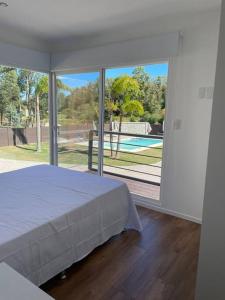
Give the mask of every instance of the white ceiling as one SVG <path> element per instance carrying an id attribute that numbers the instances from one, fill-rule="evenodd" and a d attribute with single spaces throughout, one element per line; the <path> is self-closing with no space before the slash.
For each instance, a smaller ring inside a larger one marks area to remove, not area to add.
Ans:
<path id="1" fill-rule="evenodd" d="M 169 30 L 165 24 L 169 18 L 175 22 L 177 17 L 187 18 L 190 14 L 209 11 L 219 7 L 221 0 L 60 0 L 5 0 L 10 5 L 6 8 L 0 8 L 0 39 L 14 44 L 41 50 L 52 51 L 65 50 L 70 48 L 77 49 L 94 46 L 101 44 L 149 35 L 158 31 L 154 24 L 163 24 L 165 31 Z"/>

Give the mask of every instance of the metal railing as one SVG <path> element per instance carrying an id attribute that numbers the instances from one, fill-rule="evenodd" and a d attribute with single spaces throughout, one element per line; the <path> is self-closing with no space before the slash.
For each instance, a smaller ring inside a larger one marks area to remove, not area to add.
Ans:
<path id="1" fill-rule="evenodd" d="M 163 135 L 147 135 L 126 133 L 122 132 L 104 131 L 104 153 L 103 157 L 104 161 L 103 166 L 103 172 L 106 174 L 112 175 L 156 185 L 160 185 L 161 179 L 161 171 L 162 151 Z M 91 171 L 97 171 L 98 159 L 98 131 L 94 130 L 89 131 L 88 154 L 88 169 Z M 141 142 L 152 139 L 156 139 L 162 142 L 148 143 L 143 143 Z M 139 143 L 136 139 L 140 139 Z"/>

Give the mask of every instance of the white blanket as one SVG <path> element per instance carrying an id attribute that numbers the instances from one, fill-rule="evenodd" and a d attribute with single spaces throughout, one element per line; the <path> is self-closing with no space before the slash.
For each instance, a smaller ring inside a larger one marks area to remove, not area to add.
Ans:
<path id="1" fill-rule="evenodd" d="M 0 260 L 5 262 L 34 283 L 40 285 L 81 259 L 98 246 L 125 229 L 135 229 L 140 231 L 141 227 L 137 212 L 126 185 L 122 182 L 85 173 L 77 172 L 52 166 L 42 165 L 0 174 Z"/>

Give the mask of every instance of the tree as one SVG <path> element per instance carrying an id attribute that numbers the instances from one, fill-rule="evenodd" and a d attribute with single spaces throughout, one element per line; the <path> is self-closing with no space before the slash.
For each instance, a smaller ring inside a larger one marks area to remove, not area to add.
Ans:
<path id="1" fill-rule="evenodd" d="M 34 76 L 35 83 L 34 87 L 35 105 L 35 112 L 36 126 L 37 146 L 37 152 L 41 152 L 41 117 L 42 119 L 47 116 L 48 108 L 48 76 L 39 73 L 35 73 Z M 70 88 L 66 85 L 59 79 L 58 78 L 56 83 L 59 90 L 65 90 L 70 91 Z"/>
<path id="2" fill-rule="evenodd" d="M 151 79 L 150 75 L 146 72 L 144 67 L 139 66 L 134 69 L 133 73 L 133 77 L 138 81 L 140 89 L 139 100 L 141 100 L 143 104 L 145 112 L 144 117 L 140 120 L 150 122 L 151 124 L 161 122 L 164 118 L 165 104 L 167 84 L 167 78 L 158 76 L 157 78 Z"/>
<path id="3" fill-rule="evenodd" d="M 159 76 L 152 82 L 151 87 L 151 93 L 147 107 L 152 116 L 151 117 L 152 122 L 157 123 L 162 122 L 162 121 L 164 117 L 163 112 L 164 107 L 165 108 L 166 88 L 166 86 L 162 84 L 162 80 Z"/>
<path id="4" fill-rule="evenodd" d="M 99 114 L 98 109 L 99 108 L 98 101 L 98 82 L 93 82 L 95 83 L 90 83 L 86 86 L 79 87 L 72 90 L 71 89 L 71 93 L 66 96 L 63 96 L 64 93 L 58 93 L 58 104 L 59 110 L 61 117 L 61 121 L 66 120 L 67 124 L 73 119 L 73 124 L 76 123 L 80 124 L 83 123 L 88 123 L 97 122 Z"/>
<path id="5" fill-rule="evenodd" d="M 115 79 L 112 85 L 112 96 L 116 104 L 117 104 L 119 116 L 119 124 L 118 133 L 121 133 L 123 117 L 127 115 L 141 115 L 145 112 L 144 111 L 142 104 L 139 100 L 135 99 L 137 98 L 140 91 L 139 86 L 137 80 L 127 75 L 123 76 L 122 76 Z M 118 152 L 120 148 L 120 134 L 118 134 L 117 145 L 115 157 L 119 156 L 118 155 Z"/>
<path id="6" fill-rule="evenodd" d="M 5 116 L 8 120 L 8 124 L 9 123 L 11 127 L 16 128 L 20 127 L 21 123 L 21 114 L 15 106 L 15 105 L 11 103 L 6 107 Z"/>
<path id="7" fill-rule="evenodd" d="M 139 94 L 139 98 L 144 104 L 145 102 L 147 97 L 149 86 L 149 84 L 151 80 L 150 75 L 146 72 L 144 67 L 143 66 L 139 66 L 135 68 L 132 73 L 134 79 L 136 79 L 139 85 L 140 92 Z"/>
<path id="8" fill-rule="evenodd" d="M 2 126 L 3 124 L 4 114 L 9 110 L 9 106 L 11 109 L 15 111 L 15 108 L 18 112 L 20 108 L 20 101 L 19 103 L 20 95 L 20 91 L 17 82 L 17 74 L 15 69 L 11 68 L 4 67 L 0 67 L 0 122 Z"/>
<path id="9" fill-rule="evenodd" d="M 113 128 L 112 129 L 113 118 L 113 114 L 118 110 L 118 106 L 115 100 L 113 99 L 112 94 L 112 89 L 113 81 L 115 81 L 111 78 L 107 79 L 106 78 L 105 89 L 105 118 L 108 118 L 109 120 L 110 141 L 110 146 L 111 158 L 113 155 L 113 136 L 112 132 Z"/>
<path id="10" fill-rule="evenodd" d="M 35 111 L 35 107 L 33 105 L 33 96 L 37 79 L 38 73 L 28 70 L 23 69 L 19 69 L 17 70 L 18 76 L 18 85 L 20 89 L 21 96 L 25 101 L 24 100 L 26 106 L 24 107 L 27 111 L 29 116 L 26 120 L 26 126 L 30 126 L 29 125 L 34 123 L 33 116 L 33 112 Z"/>
<path id="11" fill-rule="evenodd" d="M 40 152 L 41 150 L 41 128 L 40 109 L 40 97 L 44 95 L 44 94 L 48 94 L 48 76 L 44 75 L 45 76 L 40 76 L 42 77 L 37 76 L 37 79 L 35 87 L 36 108 L 35 110 L 36 114 L 36 126 L 37 144 L 37 152 Z"/>
<path id="12" fill-rule="evenodd" d="M 72 90 L 69 86 L 65 84 L 58 78 L 56 80 L 56 85 L 58 90 L 71 92 Z"/>

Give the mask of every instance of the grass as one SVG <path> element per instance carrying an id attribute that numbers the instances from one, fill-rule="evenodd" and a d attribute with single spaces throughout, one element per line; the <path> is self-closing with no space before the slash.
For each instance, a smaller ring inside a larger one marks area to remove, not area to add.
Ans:
<path id="1" fill-rule="evenodd" d="M 128 166 L 140 164 L 153 164 L 161 161 L 162 153 L 162 149 L 156 149 L 152 148 L 150 149 L 144 150 L 137 153 L 138 155 L 134 153 L 120 153 L 118 158 L 114 159 L 110 157 L 110 150 L 105 150 L 104 153 L 105 156 L 104 161 L 105 164 L 113 166 Z M 0 147 L 0 158 L 5 159 L 20 160 L 40 162 L 49 162 L 49 147 L 47 143 L 43 143 L 41 152 L 36 152 L 36 144 L 32 144 L 17 146 Z M 86 146 L 76 145 L 72 145 L 59 147 L 59 164 L 64 165 L 88 165 L 88 156 L 87 154 L 88 150 Z M 97 162 L 97 154 L 96 149 L 93 158 L 93 163 L 96 164 Z M 63 152 L 68 150 L 71 150 L 71 152 Z M 125 162 L 124 160 L 127 160 L 131 162 Z"/>
<path id="2" fill-rule="evenodd" d="M 49 160 L 49 148 L 47 143 L 43 143 L 42 146 L 42 151 L 37 153 L 36 148 L 36 144 L 30 144 L 18 146 L 14 146 L 0 147 L 0 158 L 3 159 L 22 160 L 30 161 L 43 162 L 48 162 Z"/>

